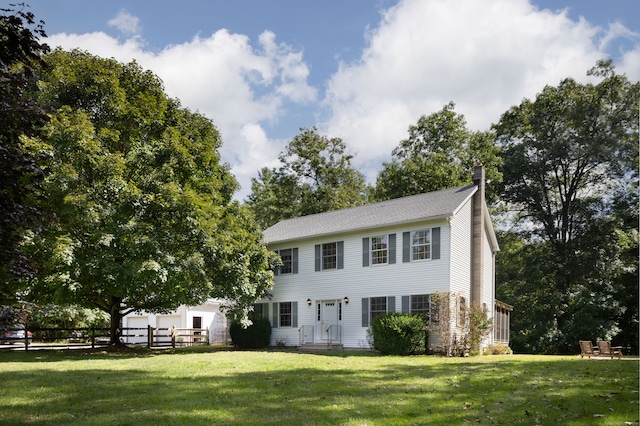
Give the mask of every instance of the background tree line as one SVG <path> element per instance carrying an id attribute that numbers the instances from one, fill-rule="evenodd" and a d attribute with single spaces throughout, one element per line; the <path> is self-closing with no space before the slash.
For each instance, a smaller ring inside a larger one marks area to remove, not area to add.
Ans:
<path id="1" fill-rule="evenodd" d="M 252 191 L 243 205 L 232 199 L 238 184 L 218 154 L 222 141 L 211 120 L 185 108 L 165 94 L 161 80 L 135 63 L 124 64 L 78 51 L 51 51 L 40 39 L 47 35 L 31 14 L 22 10 L 0 9 L 0 94 L 0 191 L 1 219 L 0 305 L 12 305 L 20 302 L 61 303 L 100 309 L 110 315 L 114 343 L 121 316 L 135 310 L 164 312 L 214 296 L 230 300 L 229 308 L 243 318 L 253 302 L 271 288 L 276 257 L 268 252 L 259 231 L 283 219 L 471 183 L 472 166 L 480 160 L 486 168 L 489 202 L 496 218 L 502 252 L 497 257 L 497 298 L 514 306 L 511 340 L 515 352 L 574 352 L 578 339 L 605 338 L 638 351 L 638 107 L 640 84 L 616 73 L 610 61 L 601 61 L 589 72 L 594 83 L 582 84 L 568 78 L 505 112 L 487 132 L 470 131 L 452 102 L 430 115 L 420 117 L 384 164 L 373 186 L 352 164 L 354 155 L 343 140 L 321 135 L 316 128 L 300 130 L 279 155 L 280 167 L 262 169 L 252 181 Z"/>

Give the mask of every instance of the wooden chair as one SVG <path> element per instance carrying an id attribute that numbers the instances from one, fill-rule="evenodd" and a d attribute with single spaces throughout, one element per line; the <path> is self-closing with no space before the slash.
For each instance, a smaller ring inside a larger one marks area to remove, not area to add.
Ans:
<path id="1" fill-rule="evenodd" d="M 598 356 L 599 354 L 599 350 L 597 346 L 593 346 L 593 344 L 589 341 L 584 341 L 580 340 L 579 343 L 581 351 L 580 355 L 582 359 L 586 355 L 589 359 L 593 356 Z"/>
<path id="2" fill-rule="evenodd" d="M 620 359 L 622 356 L 622 347 L 620 346 L 612 347 L 610 341 L 598 341 L 597 343 L 598 347 L 598 351 L 600 356 L 609 356 L 611 359 L 615 356 Z"/>

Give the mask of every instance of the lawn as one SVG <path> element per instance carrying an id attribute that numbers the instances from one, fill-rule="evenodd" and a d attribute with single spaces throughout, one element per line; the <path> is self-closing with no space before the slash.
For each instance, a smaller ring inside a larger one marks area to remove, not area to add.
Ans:
<path id="1" fill-rule="evenodd" d="M 223 425 L 227 424 L 254 425 L 326 425 L 524 424 L 611 425 L 638 424 L 639 364 L 637 360 L 591 360 L 572 357 L 515 355 L 468 358 L 445 358 L 429 356 L 401 357 L 379 356 L 366 352 L 347 352 L 328 355 L 299 354 L 293 351 L 238 351 L 203 348 L 157 352 L 146 351 L 123 353 L 64 351 L 0 351 L 0 424 L 139 425 Z"/>

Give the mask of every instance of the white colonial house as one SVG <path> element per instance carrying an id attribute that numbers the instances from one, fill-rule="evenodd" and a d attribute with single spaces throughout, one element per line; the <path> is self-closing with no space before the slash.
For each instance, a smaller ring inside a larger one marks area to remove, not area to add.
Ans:
<path id="1" fill-rule="evenodd" d="M 269 299 L 262 300 L 254 306 L 259 313 L 270 319 L 273 329 L 271 343 L 298 346 L 315 344 L 351 348 L 365 348 L 371 346 L 367 331 L 372 318 L 379 314 L 391 312 L 429 312 L 431 295 L 438 292 L 449 292 L 454 317 L 473 303 L 483 307 L 494 322 L 494 331 L 483 343 L 483 347 L 495 342 L 508 343 L 508 335 L 510 307 L 495 300 L 495 257 L 499 248 L 484 197 L 484 168 L 479 166 L 474 169 L 474 184 L 335 211 L 284 220 L 265 230 L 264 236 L 269 248 L 280 255 L 283 265 L 276 271 L 275 284 Z"/>
<path id="2" fill-rule="evenodd" d="M 494 330 L 481 346 L 496 343 L 508 344 L 511 306 L 495 300 L 495 257 L 499 249 L 484 195 L 484 168 L 478 165 L 474 170 L 474 184 L 466 186 L 400 198 L 372 204 L 281 221 L 263 232 L 269 248 L 280 255 L 283 264 L 275 273 L 275 284 L 268 298 L 254 304 L 255 311 L 270 320 L 272 325 L 271 345 L 303 346 L 308 345 L 331 348 L 370 348 L 368 330 L 371 319 L 380 314 L 389 312 L 430 313 L 432 294 L 442 292 L 450 294 L 452 327 L 457 327 L 455 317 L 472 304 L 482 306 L 493 320 Z M 198 307 L 182 307 L 170 315 L 134 314 L 124 318 L 122 327 L 150 326 L 155 327 L 210 328 L 210 342 L 226 341 L 227 322 L 215 300 Z"/>

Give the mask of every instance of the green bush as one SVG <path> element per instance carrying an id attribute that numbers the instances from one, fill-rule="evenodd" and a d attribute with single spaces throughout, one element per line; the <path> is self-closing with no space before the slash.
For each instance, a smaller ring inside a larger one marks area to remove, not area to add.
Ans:
<path id="1" fill-rule="evenodd" d="M 391 313 L 374 318 L 371 324 L 370 333 L 373 340 L 373 348 L 384 354 L 395 355 L 405 355 L 425 352 L 425 344 L 428 338 L 427 324 L 425 320 L 422 316 L 399 313 Z"/>
<path id="2" fill-rule="evenodd" d="M 266 347 L 270 344 L 271 330 L 272 332 L 271 325 L 268 319 L 264 318 L 254 318 L 252 320 L 253 324 L 244 329 L 238 321 L 232 321 L 229 330 L 230 336 L 234 345 L 240 348 L 247 349 L 257 349 Z"/>
<path id="3" fill-rule="evenodd" d="M 511 354 L 513 353 L 509 347 L 500 343 L 490 345 L 488 348 L 485 348 L 484 353 L 487 355 L 504 355 Z"/>

